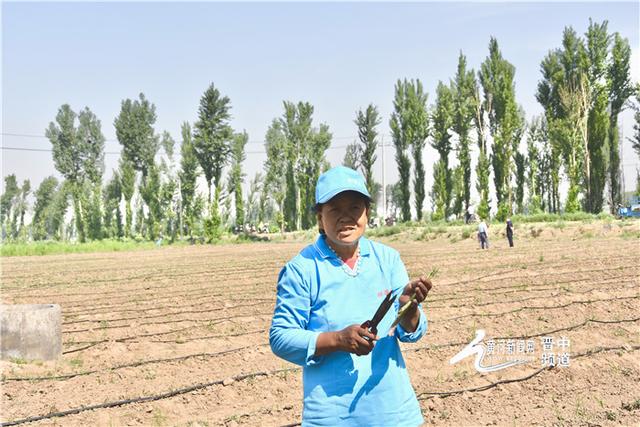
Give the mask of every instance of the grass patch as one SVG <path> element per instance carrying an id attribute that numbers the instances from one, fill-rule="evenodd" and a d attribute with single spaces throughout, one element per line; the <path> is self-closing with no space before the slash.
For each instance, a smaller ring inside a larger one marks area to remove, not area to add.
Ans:
<path id="1" fill-rule="evenodd" d="M 36 242 L 24 243 L 3 243 L 0 247 L 0 256 L 6 257 L 15 256 L 33 256 L 74 253 L 111 252 L 151 249 L 158 247 L 152 242 L 116 241 L 118 240 L 104 240 L 82 243 L 61 242 L 53 241 Z"/>
<path id="2" fill-rule="evenodd" d="M 18 357 L 12 357 L 11 359 L 10 357 L 10 362 L 15 363 L 13 364 L 24 365 L 28 363 L 28 362 L 26 359 Z"/>
<path id="3" fill-rule="evenodd" d="M 404 231 L 404 227 L 399 225 L 389 226 L 390 227 L 385 226 L 373 229 L 367 229 L 367 236 L 372 237 L 386 237 L 394 235 Z"/>
<path id="4" fill-rule="evenodd" d="M 573 213 L 556 214 L 548 213 L 542 213 L 527 215 L 515 215 L 511 217 L 514 224 L 521 223 L 546 222 L 551 222 L 555 223 L 565 221 L 573 222 L 578 221 L 586 223 L 590 223 L 596 220 L 602 220 L 613 221 L 614 217 L 608 213 L 593 214 L 582 212 L 577 212 Z"/>
<path id="5" fill-rule="evenodd" d="M 633 402 L 627 403 L 623 403 L 622 405 L 622 409 L 629 411 L 634 411 L 640 409 L 640 399 L 638 399 Z"/>
<path id="6" fill-rule="evenodd" d="M 83 366 L 83 360 L 79 358 L 75 358 L 70 360 L 69 359 L 69 363 L 72 367 L 76 368 L 79 368 Z"/>
<path id="7" fill-rule="evenodd" d="M 626 239 L 640 239 L 640 231 L 634 231 L 624 230 L 620 235 L 621 238 Z"/>

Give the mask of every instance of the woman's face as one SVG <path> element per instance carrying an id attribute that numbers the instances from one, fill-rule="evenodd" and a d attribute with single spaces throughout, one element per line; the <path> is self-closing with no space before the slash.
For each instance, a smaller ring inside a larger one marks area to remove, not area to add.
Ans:
<path id="1" fill-rule="evenodd" d="M 365 200 L 357 192 L 347 191 L 337 195 L 328 202 L 322 205 L 321 209 L 317 216 L 319 225 L 325 232 L 327 237 L 335 244 L 348 246 L 356 244 L 359 239 L 364 233 L 367 224 L 368 212 Z"/>

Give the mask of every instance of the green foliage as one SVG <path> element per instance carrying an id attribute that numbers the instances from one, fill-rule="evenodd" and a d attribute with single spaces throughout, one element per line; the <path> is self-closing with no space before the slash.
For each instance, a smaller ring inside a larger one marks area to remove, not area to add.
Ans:
<path id="1" fill-rule="evenodd" d="M 242 171 L 242 162 L 246 159 L 245 148 L 249 138 L 247 133 L 244 132 L 239 134 L 235 134 L 233 138 L 231 152 L 231 169 L 229 179 L 229 192 L 234 194 L 235 206 L 235 221 L 236 225 L 241 226 L 245 223 L 245 216 L 244 203 L 242 191 L 242 183 L 245 175 Z"/>
<path id="2" fill-rule="evenodd" d="M 215 198 L 210 210 L 210 216 L 204 219 L 204 234 L 206 239 L 208 243 L 216 242 L 221 238 L 222 234 L 222 222 L 219 213 L 217 204 L 217 194 Z M 216 189 L 216 193 L 220 190 Z"/>
<path id="3" fill-rule="evenodd" d="M 570 186 L 565 211 L 575 211 L 580 208 L 580 195 L 584 194 L 582 205 L 586 211 L 597 213 L 601 211 L 604 200 L 603 194 L 608 174 L 610 190 L 610 205 L 614 210 L 620 198 L 620 169 L 617 119 L 626 101 L 634 92 L 629 78 L 630 52 L 628 41 L 615 34 L 611 48 L 612 37 L 607 33 L 607 20 L 600 24 L 591 22 L 583 40 L 570 26 L 563 33 L 562 48 L 551 51 L 541 64 L 543 79 L 538 86 L 537 99 L 543 105 L 549 126 L 553 157 L 548 162 L 552 172 L 553 194 L 549 199 L 552 211 L 558 211 L 557 190 L 558 174 L 556 166 L 560 164 L 555 154 L 562 154 L 562 161 Z"/>
<path id="4" fill-rule="evenodd" d="M 259 213 L 260 209 L 259 202 L 258 198 L 262 190 L 263 179 L 263 175 L 258 171 L 250 182 L 249 187 L 249 192 L 247 197 L 246 206 L 246 220 L 250 223 L 258 223 L 262 224 L 263 222 L 259 217 Z"/>
<path id="5" fill-rule="evenodd" d="M 632 143 L 632 147 L 635 151 L 638 157 L 640 157 L 640 83 L 638 83 L 635 88 L 635 103 L 632 104 L 634 111 L 634 123 L 633 127 L 634 131 L 632 137 L 627 139 Z"/>
<path id="6" fill-rule="evenodd" d="M 179 230 L 178 221 L 179 207 L 177 199 L 178 180 L 170 175 L 167 180 L 161 184 L 159 200 L 160 208 L 160 223 L 163 236 L 169 236 L 171 243 L 176 239 Z"/>
<path id="7" fill-rule="evenodd" d="M 524 223 L 551 222 L 551 223 L 566 222 L 591 222 L 595 220 L 612 220 L 613 216 L 607 213 L 593 214 L 580 211 L 573 213 L 558 214 L 550 213 L 544 213 L 525 215 L 514 215 L 511 217 L 513 224 Z"/>
<path id="8" fill-rule="evenodd" d="M 476 187 L 480 200 L 476 212 L 480 218 L 488 218 L 490 213 L 489 198 L 489 158 L 487 152 L 487 139 L 486 135 L 487 127 L 486 119 L 487 111 L 490 106 L 490 101 L 486 99 L 482 101 L 478 85 L 475 84 L 472 104 L 475 109 L 473 119 L 474 126 L 476 131 L 478 148 L 479 152 L 478 157 L 478 162 L 476 166 L 476 172 L 477 178 Z"/>
<path id="9" fill-rule="evenodd" d="M 105 187 L 103 194 L 104 218 L 103 216 L 104 232 L 105 237 L 110 238 L 122 238 L 124 235 L 124 230 L 122 220 L 122 215 L 120 209 L 120 202 L 122 198 L 122 179 L 118 171 L 114 171 L 112 177 Z"/>
<path id="10" fill-rule="evenodd" d="M 377 202 L 379 185 L 374 181 L 373 172 L 373 167 L 378 157 L 375 154 L 378 144 L 377 138 L 378 134 L 376 127 L 382 122 L 377 108 L 374 104 L 369 104 L 364 112 L 360 109 L 356 114 L 356 118 L 354 121 L 358 129 L 358 135 L 362 145 L 358 153 L 359 157 L 359 165 L 364 175 L 367 188 L 373 199 L 372 211 L 375 211 L 375 203 Z"/>
<path id="11" fill-rule="evenodd" d="M 284 232 L 284 202 L 286 191 L 286 183 L 283 171 L 287 170 L 286 159 L 282 154 L 285 150 L 287 143 L 280 121 L 274 119 L 271 125 L 267 131 L 265 146 L 267 157 L 264 167 L 265 175 L 260 198 L 260 212 L 259 216 L 260 222 L 269 218 L 266 216 L 268 204 L 275 203 L 277 209 L 276 222 L 280 228 L 280 231 Z"/>
<path id="12" fill-rule="evenodd" d="M 82 243 L 86 240 L 87 219 L 84 214 L 89 208 L 82 203 L 89 201 L 84 193 L 85 181 L 90 181 L 94 186 L 100 183 L 104 168 L 104 136 L 102 135 L 100 122 L 87 107 L 77 115 L 73 112 L 67 103 L 60 107 L 56 116 L 56 123 L 51 122 L 45 132 L 52 145 L 54 163 L 56 168 L 70 184 L 72 197 L 74 202 L 74 213 L 78 237 Z M 76 128 L 76 117 L 79 123 Z"/>
<path id="13" fill-rule="evenodd" d="M 432 219 L 433 221 L 444 220 L 447 216 L 447 205 L 449 201 L 450 193 L 446 190 L 447 182 L 446 163 L 445 165 L 441 158 L 434 166 L 434 180 L 433 189 L 431 193 L 431 198 L 435 205 L 433 210 Z"/>
<path id="14" fill-rule="evenodd" d="M 451 89 L 453 96 L 453 114 L 452 129 L 458 136 L 458 143 L 456 148 L 462 176 L 462 190 L 464 206 L 463 207 L 465 212 L 469 210 L 471 186 L 470 181 L 471 175 L 470 132 L 477 106 L 476 107 L 475 93 L 477 86 L 474 70 L 466 70 L 466 58 L 461 52 L 459 56 L 456 76 L 451 83 Z M 460 214 L 458 207 L 453 211 L 457 214 Z"/>
<path id="15" fill-rule="evenodd" d="M 306 102 L 295 103 L 284 101 L 284 114 L 278 121 L 278 126 L 273 131 L 271 144 L 284 144 L 284 168 L 280 169 L 277 173 L 285 172 L 284 195 L 282 212 L 284 216 L 282 226 L 286 226 L 289 230 L 308 229 L 314 226 L 316 222 L 314 213 L 310 209 L 315 203 L 315 188 L 317 180 L 326 163 L 325 152 L 331 143 L 332 135 L 327 124 L 320 124 L 319 128 L 313 128 L 313 117 L 314 107 Z M 274 180 L 269 177 L 270 186 Z M 281 151 L 275 155 L 283 156 Z M 273 145 L 269 149 L 275 149 Z"/>
<path id="16" fill-rule="evenodd" d="M 360 167 L 361 148 L 358 143 L 354 142 L 355 143 L 350 144 L 346 147 L 345 154 L 342 164 L 344 166 L 356 170 Z"/>
<path id="17" fill-rule="evenodd" d="M 154 242 L 142 242 L 110 240 L 102 240 L 93 242 L 81 243 L 76 243 L 49 241 L 42 242 L 20 243 L 9 243 L 3 244 L 0 248 L 0 255 L 4 257 L 15 256 L 23 256 L 46 255 L 74 253 L 109 252 L 126 251 L 156 248 Z"/>
<path id="18" fill-rule="evenodd" d="M 438 151 L 440 157 L 437 163 L 434 167 L 434 181 L 432 193 L 432 199 L 435 203 L 435 211 L 432 219 L 436 220 L 441 219 L 446 219 L 450 212 L 450 208 L 452 189 L 453 185 L 452 172 L 448 164 L 448 159 L 451 148 L 451 135 L 450 130 L 453 125 L 453 110 L 454 106 L 453 101 L 452 91 L 440 81 L 435 92 L 437 97 L 435 108 L 432 119 L 433 123 L 433 132 L 432 147 Z"/>
<path id="19" fill-rule="evenodd" d="M 12 234 L 9 230 L 9 224 L 7 224 L 10 218 L 16 200 L 15 199 L 20 193 L 20 189 L 18 186 L 16 177 L 13 173 L 4 177 L 4 192 L 0 198 L 0 222 L 2 226 L 3 234 L 3 240 L 6 234 Z"/>
<path id="20" fill-rule="evenodd" d="M 515 154 L 516 174 L 516 198 L 517 212 L 523 212 L 524 193 L 525 181 L 525 177 L 526 159 L 525 155 L 516 150 Z"/>
<path id="21" fill-rule="evenodd" d="M 87 210 L 85 216 L 87 219 L 87 230 L 88 238 L 92 240 L 99 240 L 103 238 L 102 219 L 103 214 L 102 211 L 102 191 L 100 182 L 95 184 L 89 184 L 86 186 L 84 191 L 88 193 L 86 198 L 89 202 L 87 204 Z"/>
<path id="22" fill-rule="evenodd" d="M 132 162 L 122 157 L 120 159 L 120 170 L 119 174 L 120 178 L 120 187 L 125 200 L 126 218 L 126 223 L 124 233 L 128 239 L 131 235 L 131 231 L 133 216 L 131 206 L 131 201 L 134 193 L 135 187 L 136 172 Z"/>
<path id="23" fill-rule="evenodd" d="M 504 222 L 509 216 L 509 205 L 505 202 L 507 201 L 504 201 L 498 204 L 498 208 L 495 216 L 495 220 L 499 222 Z"/>
<path id="24" fill-rule="evenodd" d="M 487 112 L 489 119 L 489 127 L 493 140 L 491 162 L 493 167 L 495 188 L 498 205 L 511 202 L 511 180 L 512 172 L 511 167 L 514 148 L 518 146 L 523 126 L 523 120 L 518 111 L 515 95 L 515 67 L 503 58 L 495 38 L 491 38 L 489 45 L 489 55 L 481 65 L 479 76 L 480 82 L 483 88 Z M 510 204 L 507 209 L 511 210 Z M 508 196 L 510 200 L 505 200 Z"/>
<path id="25" fill-rule="evenodd" d="M 196 156 L 205 176 L 209 193 L 208 203 L 212 203 L 211 192 L 212 182 L 216 188 L 216 194 L 218 194 L 221 181 L 222 170 L 228 162 L 231 149 L 230 144 L 233 132 L 229 124 L 230 118 L 230 99 L 226 96 L 222 96 L 218 89 L 212 83 L 207 89 L 201 98 L 198 113 L 198 121 L 194 124 L 193 147 Z M 217 207 L 219 201 L 215 200 L 213 204 Z"/>
<path id="26" fill-rule="evenodd" d="M 153 126 L 156 120 L 156 116 L 155 105 L 149 102 L 146 98 L 143 93 L 139 93 L 139 100 L 132 101 L 131 99 L 122 100 L 120 113 L 113 123 L 116 129 L 116 137 L 123 148 L 122 153 L 123 158 L 132 163 L 135 170 L 142 172 L 143 176 L 146 176 L 149 168 L 154 164 L 154 160 L 159 147 L 158 137 L 155 133 Z"/>
<path id="27" fill-rule="evenodd" d="M 588 115 L 587 128 L 587 142 L 585 171 L 584 175 L 585 197 L 583 201 L 584 211 L 597 213 L 601 211 L 603 203 L 603 195 L 607 177 L 609 150 L 608 132 L 609 134 L 608 98 L 606 77 L 608 49 L 610 44 L 610 37 L 607 33 L 607 21 L 600 24 L 594 24 L 590 19 L 590 24 L 586 34 L 586 53 L 588 57 L 588 78 L 591 95 L 591 103 Z"/>
<path id="28" fill-rule="evenodd" d="M 470 228 L 464 228 L 461 234 L 462 239 L 467 239 L 471 237 L 474 234 L 475 230 Z"/>
<path id="29" fill-rule="evenodd" d="M 464 178 L 464 167 L 461 163 L 459 166 L 454 169 L 452 176 L 453 205 L 451 211 L 454 214 L 458 217 L 462 217 L 463 210 L 465 202 L 466 192 L 465 194 L 466 188 Z"/>
<path id="30" fill-rule="evenodd" d="M 36 201 L 34 211 L 34 215 L 31 226 L 32 230 L 32 238 L 35 240 L 42 240 L 53 239 L 58 240 L 62 238 L 62 230 L 64 222 L 64 218 L 68 205 L 68 186 L 63 183 L 59 185 L 57 179 L 53 177 L 49 177 L 44 179 L 36 191 Z"/>
<path id="31" fill-rule="evenodd" d="M 30 180 L 24 180 L 22 187 L 18 187 L 15 175 L 10 175 L 5 178 L 5 182 L 8 186 L 2 197 L 2 205 L 3 217 L 6 217 L 6 222 L 3 221 L 3 240 L 9 238 L 10 240 L 25 239 L 27 235 L 27 230 L 24 224 L 24 217 L 28 208 L 28 204 L 27 199 L 31 190 Z"/>
<path id="32" fill-rule="evenodd" d="M 395 157 L 399 174 L 399 188 L 401 197 L 400 204 L 402 222 L 411 220 L 410 195 L 410 178 L 411 162 L 407 153 L 409 148 L 413 148 L 416 175 L 414 179 L 415 203 L 418 217 L 421 218 L 424 199 L 424 168 L 422 162 L 422 152 L 428 132 L 428 121 L 426 107 L 427 95 L 423 90 L 421 80 L 398 80 L 395 86 L 394 109 L 390 121 L 393 142 L 396 149 Z"/>
<path id="33" fill-rule="evenodd" d="M 140 187 L 139 186 L 140 195 L 148 208 L 148 212 L 146 220 L 146 233 L 142 233 L 149 239 L 154 240 L 159 236 L 160 228 L 160 223 L 162 219 L 162 211 L 160 201 L 160 190 L 161 186 L 159 168 L 154 164 L 149 166 L 146 177 L 143 175 Z M 142 222 L 144 218 L 140 217 L 139 220 Z"/>
<path id="34" fill-rule="evenodd" d="M 633 95 L 634 89 L 630 79 L 630 59 L 631 51 L 628 40 L 623 38 L 616 32 L 611 53 L 611 60 L 608 71 L 607 79 L 609 83 L 610 120 L 609 145 L 610 154 L 609 159 L 609 176 L 610 200 L 611 212 L 613 213 L 622 200 L 621 176 L 622 172 L 620 162 L 619 150 L 620 146 L 618 127 L 618 116 L 623 111 L 626 101 Z"/>
<path id="35" fill-rule="evenodd" d="M 373 229 L 367 229 L 367 237 L 387 237 L 393 235 L 398 234 L 403 231 L 404 231 L 405 227 L 400 225 L 393 226 L 385 226 Z"/>
<path id="36" fill-rule="evenodd" d="M 178 174 L 180 184 L 181 200 L 181 207 L 180 218 L 185 222 L 181 233 L 185 232 L 190 235 L 193 235 L 194 228 L 196 220 L 196 210 L 194 206 L 196 186 L 196 181 L 199 174 L 198 165 L 198 160 L 195 154 L 191 133 L 191 128 L 188 122 L 183 122 L 181 129 L 182 140 L 181 147 L 181 159 L 180 170 Z"/>
<path id="37" fill-rule="evenodd" d="M 34 208 L 34 213 L 32 221 L 32 235 L 34 240 L 45 240 L 48 236 L 48 232 L 45 221 L 46 219 L 45 215 L 53 203 L 58 186 L 58 181 L 55 177 L 51 176 L 44 179 L 39 186 L 35 193 L 36 200 Z"/>

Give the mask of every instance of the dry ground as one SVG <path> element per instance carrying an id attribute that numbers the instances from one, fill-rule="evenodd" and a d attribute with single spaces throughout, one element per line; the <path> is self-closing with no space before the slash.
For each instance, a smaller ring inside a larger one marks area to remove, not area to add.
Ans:
<path id="1" fill-rule="evenodd" d="M 8 422 L 71 410 L 77 413 L 30 423 L 53 425 L 167 425 L 198 426 L 229 425 L 281 426 L 301 421 L 301 371 L 271 354 L 267 334 L 274 303 L 275 282 L 280 268 L 307 243 L 288 242 L 182 247 L 124 253 L 103 253 L 2 259 L 2 303 L 57 303 L 63 310 L 63 358 L 57 362 L 27 362 L 20 360 L 2 363 L 1 421 Z M 430 331 L 420 342 L 402 347 L 427 425 L 640 425 L 640 222 L 589 223 L 517 226 L 515 247 L 510 249 L 497 227 L 491 227 L 491 250 L 480 251 L 474 238 L 456 228 L 406 233 L 378 239 L 399 250 L 411 277 L 439 268 L 426 308 Z M 482 328 L 493 338 L 535 340 L 537 361 L 489 374 L 476 373 L 471 356 L 453 366 L 447 362 Z M 569 338 L 570 367 L 540 369 L 541 337 Z M 91 405 L 122 403 L 115 407 L 87 409 Z"/>

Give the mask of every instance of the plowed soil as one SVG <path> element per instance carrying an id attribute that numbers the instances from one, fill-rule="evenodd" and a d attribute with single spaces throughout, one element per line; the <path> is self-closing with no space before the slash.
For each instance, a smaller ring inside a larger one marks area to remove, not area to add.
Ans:
<path id="1" fill-rule="evenodd" d="M 52 425 L 167 425 L 196 426 L 228 425 L 280 426 L 300 423 L 302 403 L 301 370 L 271 354 L 267 334 L 274 305 L 277 275 L 282 265 L 310 242 L 285 240 L 277 242 L 161 248 L 145 251 L 2 258 L 2 302 L 12 304 L 60 304 L 63 314 L 63 357 L 57 362 L 2 361 L 1 419 L 4 423 L 74 411 L 30 423 Z M 480 250 L 474 236 L 454 228 L 429 232 L 407 232 L 376 239 L 399 250 L 411 277 L 427 274 L 436 266 L 439 271 L 425 307 L 430 330 L 418 343 L 402 345 L 404 355 L 427 425 L 639 425 L 640 417 L 640 223 L 634 222 L 517 226 L 515 247 L 509 249 L 501 227 L 491 226 L 491 249 Z M 452 365 L 448 361 L 472 340 L 479 328 L 496 341 L 533 341 L 535 348 L 529 363 L 489 373 L 477 373 L 472 356 Z M 547 367 L 542 363 L 543 337 L 554 338 L 553 353 L 569 352 L 568 366 Z M 562 336 L 570 341 L 569 348 L 556 345 Z"/>

